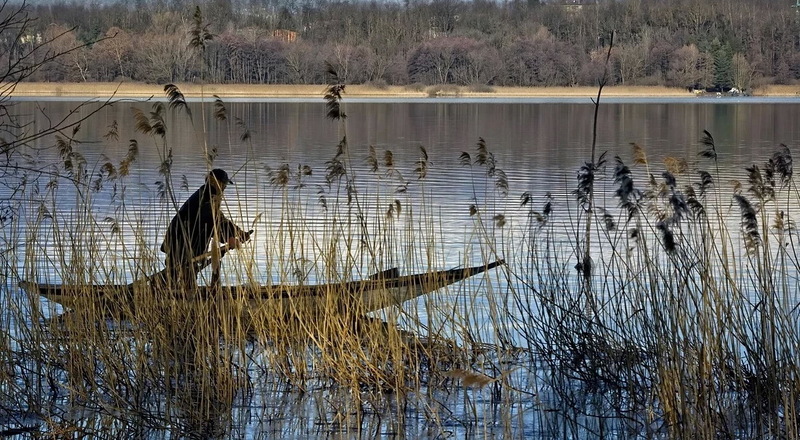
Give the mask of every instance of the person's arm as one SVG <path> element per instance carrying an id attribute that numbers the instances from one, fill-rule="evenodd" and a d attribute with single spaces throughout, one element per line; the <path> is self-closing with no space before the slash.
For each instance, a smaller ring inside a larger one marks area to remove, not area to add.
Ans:
<path id="1" fill-rule="evenodd" d="M 248 241 L 252 232 L 253 231 L 245 231 L 230 220 L 220 214 L 218 231 L 222 242 L 229 242 L 233 239 L 237 239 L 239 242 L 243 243 Z"/>

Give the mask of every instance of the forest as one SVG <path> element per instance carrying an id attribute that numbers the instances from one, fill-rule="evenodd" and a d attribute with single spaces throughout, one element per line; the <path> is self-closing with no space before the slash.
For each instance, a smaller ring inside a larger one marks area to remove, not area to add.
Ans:
<path id="1" fill-rule="evenodd" d="M 60 1 L 48 4 L 22 4 L 33 19 L 25 28 L 0 34 L 0 63 L 29 63 L 42 66 L 23 80 L 52 82 L 135 81 L 151 83 L 186 82 L 258 84 L 324 84 L 326 62 L 334 67 L 342 80 L 350 84 L 405 85 L 454 84 L 479 87 L 504 86 L 559 86 L 596 85 L 612 42 L 610 65 L 613 71 L 611 85 L 661 85 L 677 87 L 752 89 L 764 84 L 794 84 L 800 77 L 800 9 L 788 0 L 599 0 L 595 2 L 543 2 L 532 0 L 486 1 L 439 0 L 371 1 L 323 0 L 123 0 L 100 3 Z M 48 60 L 48 54 L 66 52 L 66 56 Z M 24 53 L 24 60 L 14 58 Z"/>

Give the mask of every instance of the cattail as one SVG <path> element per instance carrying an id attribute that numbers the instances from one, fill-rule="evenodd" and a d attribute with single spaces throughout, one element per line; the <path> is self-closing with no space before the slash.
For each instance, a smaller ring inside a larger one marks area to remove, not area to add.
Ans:
<path id="1" fill-rule="evenodd" d="M 269 177 L 269 180 L 272 185 L 283 188 L 287 186 L 290 180 L 290 170 L 288 164 L 282 164 L 279 168 L 271 173 Z"/>
<path id="2" fill-rule="evenodd" d="M 114 180 L 117 175 L 117 170 L 113 164 L 109 161 L 106 161 L 101 167 L 99 175 L 101 178 L 105 175 L 108 180 Z"/>
<path id="3" fill-rule="evenodd" d="M 494 153 L 489 152 L 486 157 L 485 163 L 486 169 L 486 175 L 490 177 L 494 177 L 497 171 L 496 162 L 495 158 Z"/>
<path id="4" fill-rule="evenodd" d="M 130 170 L 130 165 L 135 161 L 138 156 L 138 141 L 135 139 L 131 139 L 130 141 L 128 150 L 124 159 L 120 163 L 118 168 L 118 172 L 119 176 L 123 177 L 128 175 Z"/>
<path id="5" fill-rule="evenodd" d="M 544 195 L 547 201 L 543 207 L 543 211 L 544 215 L 549 217 L 552 212 L 552 206 L 553 198 L 552 193 L 548 192 Z"/>
<path id="6" fill-rule="evenodd" d="M 485 165 L 488 159 L 488 152 L 485 140 L 480 137 L 477 146 L 477 156 L 475 160 L 475 164 L 481 165 Z"/>
<path id="7" fill-rule="evenodd" d="M 132 108 L 135 124 L 135 129 L 143 134 L 147 135 L 151 134 L 152 130 L 153 130 L 148 117 L 147 117 L 143 111 L 137 108 Z"/>
<path id="8" fill-rule="evenodd" d="M 166 176 L 170 173 L 172 168 L 173 158 L 172 150 L 171 148 L 167 150 L 167 155 L 161 163 L 159 169 L 159 174 Z"/>
<path id="9" fill-rule="evenodd" d="M 392 151 L 388 150 L 387 149 L 384 153 L 383 158 L 384 166 L 388 169 L 390 170 L 394 168 L 394 160 Z"/>
<path id="10" fill-rule="evenodd" d="M 585 162 L 583 166 L 581 166 L 578 172 L 577 179 L 578 183 L 577 188 L 573 190 L 573 194 L 582 205 L 588 205 L 590 196 L 592 194 L 593 190 L 595 167 L 590 162 Z"/>
<path id="11" fill-rule="evenodd" d="M 318 204 L 322 207 L 323 211 L 327 211 L 328 209 L 327 199 L 326 194 L 325 188 L 321 185 L 317 185 Z"/>
<path id="12" fill-rule="evenodd" d="M 526 191 L 520 197 L 520 206 L 523 207 L 529 204 L 532 200 L 532 196 L 530 192 Z"/>
<path id="13" fill-rule="evenodd" d="M 240 130 L 241 128 L 242 132 L 240 135 L 240 139 L 243 143 L 249 140 L 251 136 L 251 133 L 249 128 L 245 122 L 241 119 L 237 117 L 238 118 L 235 118 L 236 125 Z"/>
<path id="14" fill-rule="evenodd" d="M 639 201 L 642 195 L 640 191 L 634 188 L 634 182 L 630 170 L 622 161 L 618 156 L 615 158 L 617 163 L 615 167 L 614 176 L 614 180 L 618 185 L 615 195 L 620 201 L 620 207 L 624 209 L 628 212 L 628 218 L 631 219 L 640 208 Z"/>
<path id="15" fill-rule="evenodd" d="M 421 158 L 417 161 L 415 171 L 419 179 L 423 179 L 427 176 L 428 166 L 428 155 L 426 149 L 422 146 L 420 146 Z"/>
<path id="16" fill-rule="evenodd" d="M 784 231 L 786 226 L 785 217 L 784 211 L 780 211 L 774 218 L 772 228 L 777 231 Z"/>
<path id="17" fill-rule="evenodd" d="M 748 173 L 748 182 L 750 185 L 749 191 L 758 199 L 762 201 L 770 200 L 774 199 L 774 179 L 770 179 L 771 172 L 769 172 L 770 166 L 767 166 L 767 172 L 763 173 L 756 164 L 745 168 Z M 770 180 L 772 180 L 772 184 L 770 184 Z"/>
<path id="18" fill-rule="evenodd" d="M 494 174 L 495 180 L 495 185 L 498 190 L 502 196 L 506 196 L 508 193 L 508 181 L 507 176 L 505 172 L 501 170 L 495 170 Z"/>
<path id="19" fill-rule="evenodd" d="M 120 235 L 121 229 L 118 222 L 115 218 L 111 217 L 105 217 L 103 222 L 107 223 L 112 234 L 116 235 Z"/>
<path id="20" fill-rule="evenodd" d="M 166 124 L 164 118 L 164 106 L 162 103 L 158 102 L 153 105 L 153 109 L 150 113 L 150 125 L 152 134 L 158 135 L 163 138 L 166 136 Z"/>
<path id="21" fill-rule="evenodd" d="M 688 167 L 688 162 L 683 158 L 667 157 L 663 160 L 667 170 L 668 171 L 673 174 L 681 174 L 685 172 Z"/>
<path id="22" fill-rule="evenodd" d="M 206 157 L 207 163 L 208 163 L 210 167 L 216 159 L 218 155 L 218 151 L 217 147 L 211 147 L 207 152 Z"/>
<path id="23" fill-rule="evenodd" d="M 204 22 L 201 10 L 199 6 L 196 6 L 193 16 L 193 25 L 190 31 L 191 38 L 188 47 L 196 50 L 205 51 L 207 45 L 209 41 L 213 40 L 214 36 L 208 30 L 210 24 Z"/>
<path id="24" fill-rule="evenodd" d="M 582 260 L 575 265 L 575 269 L 585 278 L 590 278 L 592 273 L 593 265 L 591 257 L 589 255 L 585 255 Z"/>
<path id="25" fill-rule="evenodd" d="M 704 217 L 706 213 L 704 205 L 698 200 L 694 197 L 690 197 L 687 201 L 687 204 L 692 213 L 694 214 L 695 218 L 699 218 Z"/>
<path id="26" fill-rule="evenodd" d="M 612 231 L 616 230 L 616 224 L 612 215 L 605 210 L 603 210 L 603 226 L 604 224 L 606 230 L 608 231 Z"/>

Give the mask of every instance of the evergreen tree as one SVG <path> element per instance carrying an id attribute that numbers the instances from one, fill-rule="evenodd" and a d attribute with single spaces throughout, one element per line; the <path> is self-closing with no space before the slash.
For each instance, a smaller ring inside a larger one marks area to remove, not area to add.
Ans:
<path id="1" fill-rule="evenodd" d="M 716 38 L 712 44 L 712 50 L 714 73 L 714 86 L 719 89 L 728 89 L 733 87 L 734 80 L 732 58 L 732 51 L 730 47 L 727 43 L 720 43 Z"/>

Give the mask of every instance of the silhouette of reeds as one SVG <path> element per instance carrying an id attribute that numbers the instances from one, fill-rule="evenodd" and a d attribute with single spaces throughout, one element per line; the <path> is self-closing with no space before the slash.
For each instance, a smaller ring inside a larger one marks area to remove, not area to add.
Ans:
<path id="1" fill-rule="evenodd" d="M 53 139 L 57 155 L 52 172 L 20 188 L 30 206 L 24 229 L 0 216 L 6 248 L 1 254 L 3 280 L 45 280 L 56 275 L 80 304 L 70 310 L 7 286 L 0 297 L 0 396 L 3 436 L 33 432 L 42 437 L 142 438 L 155 437 L 222 438 L 231 436 L 245 424 L 275 427 L 261 436 L 367 436 L 389 432 L 417 433 L 421 424 L 431 436 L 537 436 L 541 438 L 797 438 L 798 345 L 796 190 L 790 149 L 783 145 L 763 163 L 743 169 L 747 188 L 720 180 L 716 140 L 705 130 L 698 162 L 668 157 L 660 167 L 635 143 L 629 165 L 620 154 L 607 161 L 604 152 L 583 165 L 562 198 L 550 192 L 538 200 L 533 189 L 516 188 L 485 138 L 457 159 L 472 180 L 471 201 L 460 212 L 471 222 L 469 251 L 487 261 L 507 259 L 499 278 L 487 276 L 463 289 L 457 287 L 370 313 L 357 294 L 341 287 L 356 278 L 387 282 L 396 275 L 440 267 L 441 221 L 427 196 L 432 190 L 427 181 L 437 164 L 423 145 L 409 164 L 389 150 L 354 151 L 348 143 L 343 87 L 334 71 L 324 98 L 327 118 L 340 129 L 322 170 L 290 162 L 239 171 L 257 183 L 252 194 L 225 194 L 238 220 L 253 225 L 256 241 L 228 255 L 220 264 L 225 283 L 214 283 L 208 270 L 201 273 L 200 285 L 215 287 L 207 298 L 160 295 L 142 281 L 164 267 L 141 223 L 125 201 L 141 150 L 158 151 L 161 177 L 152 196 L 167 218 L 177 209 L 176 189 L 191 187 L 188 177 L 178 175 L 167 114 L 174 111 L 194 123 L 177 85 L 164 88 L 169 104 L 153 103 L 149 111 L 135 110 L 130 123 L 141 137 L 125 141 L 122 156 L 91 163 L 82 153 L 78 125 Z M 252 132 L 216 97 L 212 119 L 233 129 L 252 156 Z M 305 286 L 326 285 L 315 301 L 288 296 L 286 285 Z M 264 284 L 279 301 L 257 302 L 248 298 Z M 218 150 L 203 147 L 209 170 L 218 158 Z M 111 200 L 112 214 L 97 212 L 98 200 Z M 96 301 L 98 285 L 120 284 Z M 6 205 L 1 212 L 17 218 L 23 207 Z M 120 142 L 114 122 L 105 139 Z M 58 191 L 60 186 L 73 187 L 69 201 Z M 225 286 L 241 285 L 242 296 Z"/>

